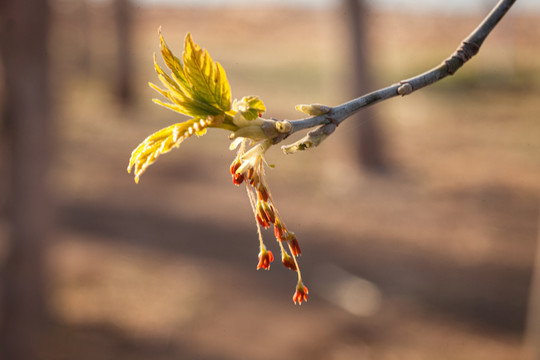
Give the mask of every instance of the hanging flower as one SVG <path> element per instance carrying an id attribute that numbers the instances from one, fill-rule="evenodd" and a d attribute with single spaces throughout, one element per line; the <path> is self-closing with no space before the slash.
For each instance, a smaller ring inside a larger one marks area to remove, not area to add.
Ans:
<path id="1" fill-rule="evenodd" d="M 262 268 L 266 270 L 270 270 L 270 264 L 273 262 L 274 258 L 273 253 L 270 251 L 266 251 L 264 248 L 259 254 L 259 262 L 257 266 L 257 270 L 261 269 Z"/>
<path id="2" fill-rule="evenodd" d="M 293 302 L 297 304 L 297 301 L 300 306 L 303 300 L 307 302 L 307 298 L 308 290 L 307 286 L 303 285 L 301 281 L 299 281 L 297 287 L 295 294 L 293 296 Z"/>

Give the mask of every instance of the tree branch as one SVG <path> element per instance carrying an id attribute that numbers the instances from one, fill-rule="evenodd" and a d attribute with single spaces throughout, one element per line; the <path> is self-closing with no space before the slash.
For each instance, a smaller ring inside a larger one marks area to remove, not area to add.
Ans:
<path id="1" fill-rule="evenodd" d="M 286 135 L 281 134 L 277 142 L 298 131 L 318 126 L 316 130 L 310 132 L 303 138 L 291 145 L 282 146 L 282 150 L 287 154 L 319 145 L 323 140 L 331 134 L 340 123 L 363 108 L 399 95 L 404 96 L 436 82 L 448 76 L 452 75 L 477 53 L 486 38 L 512 6 L 516 0 L 500 0 L 475 30 L 466 38 L 462 42 L 453 54 L 452 54 L 440 64 L 424 73 L 370 93 L 335 107 L 330 108 L 330 111 L 324 114 L 298 120 L 291 121 L 290 129 Z"/>

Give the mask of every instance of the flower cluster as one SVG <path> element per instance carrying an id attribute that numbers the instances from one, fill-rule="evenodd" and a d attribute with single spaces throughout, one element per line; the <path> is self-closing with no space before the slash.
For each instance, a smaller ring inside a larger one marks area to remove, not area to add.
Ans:
<path id="1" fill-rule="evenodd" d="M 280 247 L 282 263 L 286 268 L 297 272 L 298 276 L 297 290 L 292 299 L 299 304 L 307 300 L 307 287 L 303 285 L 297 257 L 301 255 L 301 249 L 294 233 L 287 228 L 275 205 L 271 192 L 266 180 L 264 168 L 265 162 L 264 155 L 266 151 L 272 144 L 271 140 L 264 140 L 255 144 L 247 151 L 248 146 L 252 141 L 248 139 L 239 137 L 231 145 L 231 150 L 238 148 L 237 155 L 230 168 L 233 183 L 238 186 L 245 182 L 247 192 L 256 222 L 260 245 L 259 262 L 257 269 L 263 268 L 268 271 L 274 258 L 272 252 L 267 250 L 263 240 L 261 228 L 267 229 L 273 226 L 275 237 Z M 242 116 L 240 111 L 235 116 L 235 122 L 239 122 L 238 118 Z"/>

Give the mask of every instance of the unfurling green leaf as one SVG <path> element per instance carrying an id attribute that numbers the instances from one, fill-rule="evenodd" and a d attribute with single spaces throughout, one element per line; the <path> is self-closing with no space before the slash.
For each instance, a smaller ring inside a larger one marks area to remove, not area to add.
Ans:
<path id="1" fill-rule="evenodd" d="M 189 32 L 185 39 L 185 45 L 183 57 L 184 63 L 184 73 L 188 82 L 191 86 L 193 97 L 197 100 L 214 106 L 223 112 L 230 110 L 231 104 L 231 93 L 230 86 L 226 77 L 225 71 L 219 63 L 214 62 L 206 50 L 200 48 L 200 46 L 194 43 Z"/>
<path id="2" fill-rule="evenodd" d="M 203 135 L 208 127 L 214 127 L 224 129 L 233 132 L 232 137 L 247 137 L 254 141 L 264 140 L 268 137 L 262 129 L 263 119 L 258 118 L 266 109 L 263 102 L 256 96 L 245 97 L 240 101 L 235 101 L 233 110 L 231 100 L 231 90 L 224 70 L 220 64 L 213 61 L 208 52 L 193 42 L 191 34 L 187 34 L 185 38 L 183 55 L 181 59 L 175 56 L 166 43 L 159 30 L 161 56 L 170 73 L 166 73 L 158 64 L 156 55 L 154 53 L 154 65 L 157 75 L 164 87 L 159 87 L 151 83 L 149 85 L 166 99 L 153 99 L 154 103 L 174 111 L 188 116 L 193 119 L 163 129 L 149 136 L 134 150 L 129 161 L 128 172 L 133 168 L 136 182 L 149 165 L 155 162 L 160 155 L 169 151 L 174 147 L 178 147 L 183 140 L 192 134 Z"/>
<path id="3" fill-rule="evenodd" d="M 185 122 L 179 123 L 160 130 L 147 137 L 132 153 L 127 170 L 129 173 L 133 167 L 136 182 L 138 182 L 139 178 L 149 165 L 155 162 L 160 155 L 168 152 L 174 148 L 179 146 L 186 138 L 194 134 L 201 136 L 205 134 L 208 126 L 214 118 L 209 117 L 206 120 L 197 118 L 191 119 Z"/>
<path id="4" fill-rule="evenodd" d="M 245 119 L 249 121 L 257 118 L 261 116 L 266 110 L 265 106 L 263 102 L 259 97 L 255 96 L 245 96 L 239 101 L 235 100 L 233 106 L 234 110 L 240 112 Z"/>
<path id="5" fill-rule="evenodd" d="M 189 32 L 186 36 L 183 56 L 184 64 L 171 51 L 164 40 L 160 31 L 160 42 L 161 54 L 166 65 L 172 72 L 171 76 L 166 74 L 157 63 L 156 55 L 154 58 L 154 66 L 159 78 L 166 89 L 162 89 L 152 83 L 148 84 L 172 103 L 167 103 L 154 99 L 155 102 L 172 110 L 193 117 L 205 117 L 209 115 L 219 115 L 231 110 L 231 91 L 225 72 L 219 63 L 213 61 L 207 51 L 202 49 L 194 43 Z"/>

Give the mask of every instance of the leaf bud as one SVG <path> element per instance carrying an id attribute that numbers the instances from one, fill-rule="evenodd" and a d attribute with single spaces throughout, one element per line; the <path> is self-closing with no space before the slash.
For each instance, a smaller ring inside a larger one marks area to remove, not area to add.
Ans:
<path id="1" fill-rule="evenodd" d="M 286 133 L 290 132 L 292 128 L 292 124 L 288 121 L 286 120 L 282 120 L 284 121 L 278 121 L 275 123 L 275 127 L 278 132 L 281 133 Z"/>
<path id="2" fill-rule="evenodd" d="M 297 111 L 305 113 L 313 116 L 322 115 L 328 113 L 332 108 L 328 106 L 320 104 L 310 104 L 312 105 L 304 104 L 300 104 L 295 107 Z"/>

